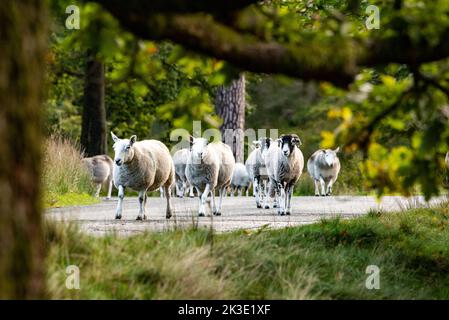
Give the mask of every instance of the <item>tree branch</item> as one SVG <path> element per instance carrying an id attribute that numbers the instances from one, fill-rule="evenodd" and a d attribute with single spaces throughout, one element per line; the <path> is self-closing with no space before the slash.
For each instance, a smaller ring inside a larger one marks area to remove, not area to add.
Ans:
<path id="1" fill-rule="evenodd" d="M 203 13 L 188 14 L 154 13 L 156 11 L 184 12 L 188 8 L 183 6 L 170 9 L 174 2 L 187 3 L 198 2 L 188 12 L 205 11 L 212 11 L 211 7 L 218 3 L 229 11 L 253 2 L 249 0 L 233 1 L 218 0 L 209 6 L 203 1 L 185 0 L 187 1 L 168 0 L 165 5 L 157 1 L 149 3 L 132 0 L 125 2 L 117 0 L 93 0 L 103 4 L 122 24 L 127 29 L 142 38 L 156 40 L 171 40 L 190 49 L 227 61 L 245 70 L 263 73 L 279 73 L 305 80 L 329 81 L 337 85 L 344 86 L 352 82 L 355 75 L 364 67 L 382 66 L 391 63 L 414 65 L 443 59 L 449 56 L 449 30 L 441 31 L 438 44 L 431 44 L 425 38 L 414 42 L 405 34 L 394 34 L 389 37 L 377 37 L 365 42 L 353 37 L 336 35 L 332 37 L 304 37 L 299 43 L 291 44 L 264 41 L 250 32 L 244 33 L 238 31 L 236 26 L 230 26 L 216 21 L 212 15 Z"/>
<path id="2" fill-rule="evenodd" d="M 130 12 L 143 13 L 147 14 L 156 13 L 191 13 L 198 12 L 219 13 L 225 11 L 232 11 L 237 10 L 258 2 L 258 0 L 213 0 L 215 1 L 207 0 L 152 0 L 148 1 L 134 0 L 127 0 L 126 2 L 122 0 L 97 0 L 97 2 L 112 11 L 119 11 L 124 9 Z"/>

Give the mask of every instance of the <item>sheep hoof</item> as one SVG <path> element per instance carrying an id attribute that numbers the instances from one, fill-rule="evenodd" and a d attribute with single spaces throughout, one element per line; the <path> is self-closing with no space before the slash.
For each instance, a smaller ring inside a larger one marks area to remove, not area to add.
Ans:
<path id="1" fill-rule="evenodd" d="M 257 208 L 262 208 L 262 205 L 261 204 L 257 204 Z"/>
<path id="2" fill-rule="evenodd" d="M 117 215 L 116 214 L 115 219 L 121 219 L 121 215 Z"/>
<path id="3" fill-rule="evenodd" d="M 324 194 L 320 195 L 323 197 L 326 195 Z"/>
<path id="4" fill-rule="evenodd" d="M 147 220 L 146 219 L 146 215 L 140 216 L 141 215 L 137 216 L 136 220 L 139 221 Z"/>
<path id="5" fill-rule="evenodd" d="M 216 216 L 221 216 L 221 213 L 219 212 L 214 212 L 213 214 Z"/>
<path id="6" fill-rule="evenodd" d="M 269 205 L 265 205 L 264 209 L 265 208 L 266 209 L 270 209 Z"/>
<path id="7" fill-rule="evenodd" d="M 319 197 L 321 195 L 319 194 L 315 194 L 315 197 Z"/>
<path id="8" fill-rule="evenodd" d="M 203 217 L 206 215 L 203 213 L 199 213 L 198 215 L 199 217 Z"/>
<path id="9" fill-rule="evenodd" d="M 166 219 L 170 219 L 172 216 L 172 214 L 171 213 L 167 213 L 166 215 Z"/>
<path id="10" fill-rule="evenodd" d="M 278 215 L 283 216 L 285 215 L 284 212 L 278 212 Z"/>
<path id="11" fill-rule="evenodd" d="M 277 204 L 273 204 L 273 208 L 277 208 L 278 207 Z"/>
<path id="12" fill-rule="evenodd" d="M 286 215 L 290 215 L 292 214 L 288 211 L 287 210 Z"/>

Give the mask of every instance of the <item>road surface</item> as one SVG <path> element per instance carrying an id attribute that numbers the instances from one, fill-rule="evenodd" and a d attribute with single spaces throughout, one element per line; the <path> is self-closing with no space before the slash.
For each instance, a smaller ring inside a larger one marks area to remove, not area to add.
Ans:
<path id="1" fill-rule="evenodd" d="M 117 199 L 105 200 L 95 205 L 49 209 L 46 213 L 46 218 L 61 221 L 77 223 L 81 230 L 96 235 L 102 235 L 109 232 L 115 232 L 120 235 L 130 235 L 147 231 L 162 231 L 175 228 L 196 226 L 201 227 L 213 227 L 218 233 L 240 229 L 255 229 L 264 226 L 272 228 L 280 228 L 316 222 L 323 218 L 329 218 L 337 216 L 344 218 L 351 218 L 365 214 L 372 210 L 394 211 L 411 208 L 436 204 L 445 199 L 441 197 L 432 200 L 427 204 L 422 197 L 407 198 L 392 196 L 383 197 L 382 201 L 378 203 L 374 197 L 364 196 L 334 196 L 330 197 L 292 197 L 292 216 L 278 216 L 275 209 L 256 209 L 254 197 L 227 197 L 223 199 L 222 216 L 217 217 L 213 216 L 197 217 L 198 200 L 187 198 L 173 198 L 174 216 L 169 220 L 165 220 L 165 199 L 153 197 L 148 199 L 147 206 L 147 221 L 136 221 L 138 210 L 138 198 L 129 197 L 124 199 L 122 220 L 114 220 Z M 206 207 L 210 215 L 210 208 Z"/>

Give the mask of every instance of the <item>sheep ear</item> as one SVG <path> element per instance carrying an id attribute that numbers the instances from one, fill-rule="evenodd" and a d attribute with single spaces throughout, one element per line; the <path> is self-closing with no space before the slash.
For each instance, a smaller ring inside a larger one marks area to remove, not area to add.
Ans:
<path id="1" fill-rule="evenodd" d="M 301 145 L 302 145 L 302 143 L 300 139 L 296 134 L 292 134 L 293 139 L 292 140 L 294 144 L 298 147 Z"/>
<path id="2" fill-rule="evenodd" d="M 131 136 L 130 140 L 130 144 L 131 146 L 136 142 L 137 138 L 136 134 L 135 136 L 134 134 L 133 136 Z"/>
<path id="3" fill-rule="evenodd" d="M 282 135 L 280 138 L 276 139 L 277 142 L 279 147 L 281 147 L 282 139 Z"/>
<path id="4" fill-rule="evenodd" d="M 120 140 L 111 130 L 111 136 L 114 142 L 118 142 Z"/>
<path id="5" fill-rule="evenodd" d="M 333 151 L 336 153 L 338 153 L 340 151 L 340 147 L 339 146 Z"/>

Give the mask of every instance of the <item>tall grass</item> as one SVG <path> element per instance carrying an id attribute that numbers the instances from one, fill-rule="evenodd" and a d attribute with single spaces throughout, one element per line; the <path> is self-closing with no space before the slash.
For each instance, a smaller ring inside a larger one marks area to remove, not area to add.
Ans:
<path id="1" fill-rule="evenodd" d="M 92 184 L 90 175 L 81 163 L 83 156 L 80 146 L 68 139 L 57 136 L 51 136 L 46 140 L 44 154 L 44 162 L 43 179 L 46 202 L 54 203 L 60 196 L 70 194 L 85 194 L 90 195 L 94 193 L 94 188 Z"/>

